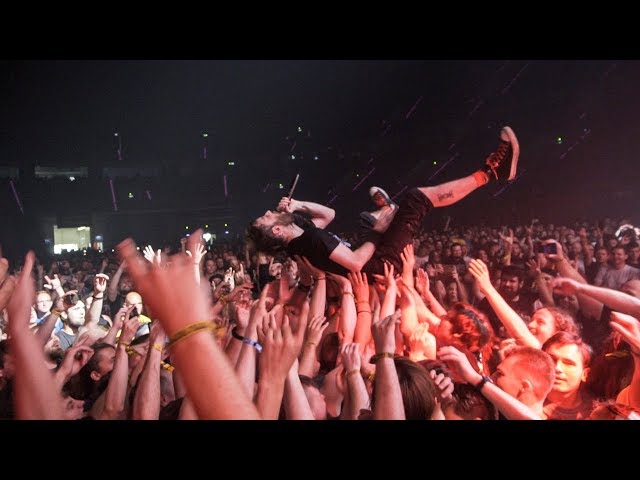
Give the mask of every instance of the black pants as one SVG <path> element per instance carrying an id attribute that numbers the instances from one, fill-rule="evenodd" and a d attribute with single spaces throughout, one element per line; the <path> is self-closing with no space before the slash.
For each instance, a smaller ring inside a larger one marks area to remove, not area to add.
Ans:
<path id="1" fill-rule="evenodd" d="M 407 244 L 412 243 L 418 232 L 424 218 L 434 205 L 418 188 L 413 188 L 405 193 L 398 203 L 399 209 L 389 227 L 382 237 L 372 258 L 365 264 L 363 271 L 369 274 L 384 274 L 383 264 L 385 260 L 393 264 L 396 273 L 402 273 L 402 261 L 400 255 Z"/>

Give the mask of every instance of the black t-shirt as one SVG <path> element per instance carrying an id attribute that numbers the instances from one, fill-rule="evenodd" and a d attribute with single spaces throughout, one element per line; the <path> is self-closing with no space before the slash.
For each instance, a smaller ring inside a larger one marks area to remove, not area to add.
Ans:
<path id="1" fill-rule="evenodd" d="M 125 300 L 124 296 L 118 293 L 115 300 L 112 303 L 109 299 L 107 294 L 104 300 L 105 304 L 109 306 L 110 314 L 112 319 L 124 304 Z"/>
<path id="2" fill-rule="evenodd" d="M 333 234 L 325 230 L 318 228 L 311 222 L 302 216 L 294 214 L 295 223 L 303 229 L 304 233 L 300 236 L 290 241 L 287 246 L 287 252 L 290 256 L 297 255 L 306 257 L 312 265 L 325 271 L 346 276 L 348 270 L 339 264 L 332 261 L 329 257 L 333 251 L 341 242 L 340 238 Z"/>
<path id="3" fill-rule="evenodd" d="M 518 301 L 506 301 L 509 305 L 522 319 L 527 324 L 529 323 L 534 312 L 533 305 L 536 299 L 535 295 L 521 291 L 518 295 Z M 496 335 L 502 338 L 507 338 L 508 336 L 506 329 L 494 311 L 486 297 L 478 304 L 478 309 L 486 315 L 492 326 Z"/>

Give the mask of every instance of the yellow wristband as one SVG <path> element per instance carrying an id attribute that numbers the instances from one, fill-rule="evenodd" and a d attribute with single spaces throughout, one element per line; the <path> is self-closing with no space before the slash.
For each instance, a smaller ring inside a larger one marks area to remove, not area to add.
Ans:
<path id="1" fill-rule="evenodd" d="M 354 369 L 347 372 L 347 377 L 353 375 L 360 374 L 360 370 L 358 369 Z"/>
<path id="2" fill-rule="evenodd" d="M 374 364 L 379 360 L 383 358 L 391 358 L 391 359 L 395 358 L 395 354 L 394 353 L 384 352 L 380 352 L 382 353 L 377 353 L 371 357 L 369 361 L 371 363 L 369 364 Z"/>
<path id="3" fill-rule="evenodd" d="M 170 340 L 168 346 L 171 347 L 180 341 L 200 331 L 205 330 L 216 330 L 219 328 L 213 322 L 209 321 L 202 321 L 187 325 L 181 329 L 177 331 L 174 335 Z"/>
<path id="4" fill-rule="evenodd" d="M 164 346 L 156 343 L 154 343 L 152 347 L 154 349 L 160 352 L 163 352 L 164 348 Z"/>

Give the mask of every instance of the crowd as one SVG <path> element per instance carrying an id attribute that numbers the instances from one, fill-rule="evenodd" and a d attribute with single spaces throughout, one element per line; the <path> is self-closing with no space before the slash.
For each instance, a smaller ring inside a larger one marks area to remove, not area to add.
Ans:
<path id="1" fill-rule="evenodd" d="M 420 216 L 408 220 L 407 213 L 424 193 L 430 207 L 445 206 L 458 199 L 428 188 L 394 204 L 380 188 L 371 193 L 380 210 L 362 218 L 368 222 L 364 231 L 337 237 L 326 230 L 332 218 L 332 209 L 285 197 L 275 213 L 270 211 L 250 226 L 269 230 L 286 248 L 254 249 L 256 236 L 244 243 L 205 243 L 199 231 L 161 250 L 124 240 L 114 253 L 88 250 L 38 260 L 31 252 L 19 266 L 0 259 L 0 419 L 280 419 L 297 420 L 422 419 L 456 420 L 535 419 L 565 420 L 640 419 L 640 247 L 636 230 L 623 219 L 565 225 L 546 224 L 536 219 L 529 224 L 489 227 L 450 225 L 443 231 L 423 230 Z M 279 215 L 306 214 L 308 224 L 285 223 Z M 469 178 L 479 186 L 489 180 L 476 172 Z M 392 236 L 397 245 L 396 253 L 385 242 Z M 311 233 L 323 241 L 306 240 Z"/>

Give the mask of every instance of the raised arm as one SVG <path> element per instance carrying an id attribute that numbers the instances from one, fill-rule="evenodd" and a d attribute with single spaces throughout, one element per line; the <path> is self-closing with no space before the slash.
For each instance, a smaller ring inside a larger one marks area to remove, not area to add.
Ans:
<path id="1" fill-rule="evenodd" d="M 376 354 L 373 358 L 376 366 L 375 385 L 375 403 L 373 407 L 373 418 L 377 420 L 402 420 L 406 419 L 404 405 L 397 372 L 394 361 L 394 352 L 396 348 L 395 335 L 396 325 L 400 324 L 400 309 L 393 314 L 373 324 L 373 336 L 376 347 Z"/>
<path id="2" fill-rule="evenodd" d="M 598 287 L 584 283 L 580 283 L 572 279 L 560 277 L 553 280 L 552 287 L 560 293 L 571 295 L 586 295 L 607 306 L 612 310 L 640 318 L 640 299 L 623 292 L 603 287 Z"/>
<path id="3" fill-rule="evenodd" d="M 23 269 L 16 284 L 7 307 L 9 318 L 8 330 L 10 337 L 11 352 L 15 362 L 14 397 L 16 419 L 51 420 L 63 418 L 61 399 L 59 395 L 52 375 L 45 365 L 45 359 L 42 347 L 28 327 L 30 311 L 35 295 L 35 285 L 31 275 L 35 257 L 33 252 L 29 252 L 26 257 Z M 6 291 L 3 283 L 0 293 L 0 306 L 3 306 Z M 7 264 L 3 261 L 0 265 L 0 280 L 3 280 L 4 274 L 1 270 L 6 271 Z M 7 279 L 4 283 L 9 282 L 13 287 L 13 279 Z"/>
<path id="4" fill-rule="evenodd" d="M 505 327 L 509 335 L 514 338 L 522 345 L 530 346 L 534 348 L 541 348 L 540 342 L 529 330 L 527 325 L 522 319 L 508 304 L 493 286 L 491 282 L 486 264 L 480 260 L 475 259 L 470 262 L 469 269 L 478 284 L 479 289 L 485 294 L 490 305 L 498 317 Z"/>
<path id="5" fill-rule="evenodd" d="M 133 405 L 132 420 L 158 420 L 161 407 L 161 392 L 160 379 L 162 354 L 166 343 L 166 337 L 158 321 L 152 323 L 149 339 L 149 346 L 146 359 L 143 370 L 138 380 Z"/>
<path id="6" fill-rule="evenodd" d="M 126 261 L 123 260 L 120 264 L 117 270 L 114 274 L 110 284 L 109 285 L 107 293 L 109 301 L 113 302 L 116 300 L 118 292 L 118 285 L 124 271 L 126 267 Z"/>
<path id="7" fill-rule="evenodd" d="M 299 378 L 298 367 L 298 360 L 295 359 L 287 375 L 284 392 L 283 403 L 285 414 L 287 420 L 313 420 L 315 419 Z"/>
<path id="8" fill-rule="evenodd" d="M 507 419 L 514 420 L 541 420 L 540 416 L 530 408 L 489 381 L 483 382 L 484 377 L 473 369 L 466 355 L 454 347 L 450 346 L 446 346 L 438 349 L 438 358 L 457 370 L 460 376 L 469 384 L 476 386 L 482 383 L 479 390 Z"/>
<path id="9" fill-rule="evenodd" d="M 97 325 L 101 317 L 105 293 L 109 277 L 105 274 L 100 273 L 95 275 L 94 280 L 94 288 L 91 305 L 88 310 L 87 321 L 84 327 L 89 328 Z"/>
<path id="10" fill-rule="evenodd" d="M 342 411 L 345 418 L 351 420 L 357 420 L 361 410 L 365 410 L 369 409 L 370 398 L 363 378 L 361 374 L 361 361 L 360 350 L 362 347 L 356 343 L 343 345 L 341 353 L 342 361 L 345 371 L 347 386 L 345 398 L 348 398 L 348 410 Z"/>
<path id="11" fill-rule="evenodd" d="M 298 355 L 302 344 L 306 327 L 306 318 L 308 311 L 308 306 L 301 315 L 298 330 L 294 333 L 291 328 L 286 313 L 280 327 L 277 326 L 274 314 L 270 312 L 258 328 L 258 337 L 263 348 L 258 362 L 259 378 L 256 400 L 256 404 L 263 419 L 277 421 L 284 392 L 284 384 L 291 367 Z"/>
<path id="12" fill-rule="evenodd" d="M 545 306 L 554 306 L 555 304 L 552 294 L 542 274 L 541 268 L 536 260 L 532 258 L 528 261 L 526 263 L 529 269 L 530 274 L 534 277 L 540 299 Z"/>
<path id="13" fill-rule="evenodd" d="M 424 300 L 427 308 L 433 313 L 435 318 L 430 318 L 430 323 L 433 322 L 436 327 L 440 322 L 439 317 L 446 314 L 447 312 L 431 292 L 430 287 L 429 277 L 426 271 L 421 268 L 417 270 L 416 288 Z"/>
<path id="14" fill-rule="evenodd" d="M 184 254 L 173 256 L 171 264 L 163 268 L 150 264 L 142 259 L 133 241 L 128 238 L 118 246 L 119 255 L 129 263 L 129 269 L 138 289 L 169 337 L 173 342 L 171 349 L 172 363 L 180 370 L 185 383 L 188 395 L 201 419 L 259 419 L 257 410 L 243 390 L 228 359 L 211 334 L 207 319 L 207 305 L 204 297 L 197 287 L 193 274 L 192 264 Z M 193 247 L 200 240 L 201 230 L 190 236 L 189 240 L 194 242 Z M 229 402 L 228 398 L 233 398 L 234 402 Z"/>
<path id="15" fill-rule="evenodd" d="M 331 253 L 329 257 L 332 261 L 341 265 L 349 271 L 360 271 L 371 258 L 375 250 L 375 244 L 370 241 L 366 241 L 357 250 L 352 250 L 342 243 L 339 244 Z"/>
<path id="16" fill-rule="evenodd" d="M 623 314 L 616 312 L 612 312 L 610 325 L 614 331 L 619 332 L 630 346 L 631 353 L 634 363 L 634 370 L 632 379 L 629 388 L 629 406 L 640 409 L 640 322 L 635 318 L 629 315 Z"/>
<path id="17" fill-rule="evenodd" d="M 575 268 L 573 268 L 565 256 L 561 245 L 555 240 L 549 239 L 542 243 L 545 245 L 556 243 L 557 254 L 545 254 L 545 258 L 556 265 L 556 269 L 562 277 L 570 278 L 581 284 L 587 284 L 586 281 Z M 582 312 L 588 317 L 599 319 L 602 311 L 602 303 L 591 297 L 582 294 L 577 295 Z"/>
<path id="18" fill-rule="evenodd" d="M 286 197 L 282 197 L 277 207 L 277 211 L 293 213 L 297 211 L 306 213 L 311 217 L 311 221 L 319 228 L 323 229 L 335 218 L 335 211 L 329 207 L 316 203 L 305 201 L 294 200 L 293 198 Z"/>
<path id="19" fill-rule="evenodd" d="M 139 326 L 139 322 L 137 318 L 132 318 L 127 321 L 124 326 L 116 350 L 116 354 L 113 369 L 111 372 L 107 387 L 101 396 L 96 402 L 92 410 L 93 417 L 99 420 L 114 420 L 119 419 L 125 409 L 128 384 L 129 363 L 127 350 L 126 349 L 134 338 L 136 332 Z"/>
<path id="20" fill-rule="evenodd" d="M 360 344 L 363 348 L 368 345 L 372 338 L 371 333 L 372 311 L 369 299 L 370 293 L 368 282 L 366 274 L 359 272 L 349 272 L 348 278 L 352 286 L 354 294 L 357 317 L 356 326 L 354 336 L 354 342 Z"/>
<path id="21" fill-rule="evenodd" d="M 357 320 L 357 316 L 355 300 L 351 283 L 347 278 L 339 275 L 327 273 L 338 285 L 341 292 L 341 303 L 339 323 L 339 335 L 341 344 L 353 342 Z"/>

